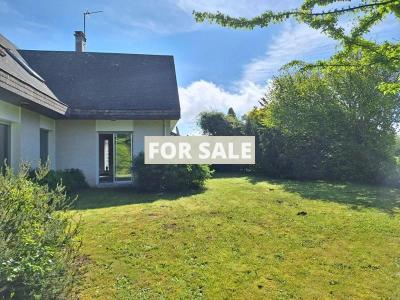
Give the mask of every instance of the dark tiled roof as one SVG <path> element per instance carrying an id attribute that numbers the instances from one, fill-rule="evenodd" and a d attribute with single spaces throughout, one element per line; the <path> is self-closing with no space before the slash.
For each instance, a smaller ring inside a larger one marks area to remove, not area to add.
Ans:
<path id="1" fill-rule="evenodd" d="M 28 64 L 17 51 L 16 46 L 0 34 L 0 88 L 3 89 L 2 93 L 6 92 L 11 94 L 13 99 L 17 102 L 22 102 L 22 97 L 24 103 L 31 103 L 36 110 L 40 110 L 44 113 L 50 113 L 63 114 L 66 112 L 67 106 L 59 101 L 58 99 L 48 87 L 45 82 Z"/>
<path id="2" fill-rule="evenodd" d="M 68 118 L 112 119 L 180 119 L 180 107 L 173 56 L 139 55 L 133 54 L 99 53 L 86 52 L 82 53 L 66 51 L 47 51 L 19 50 L 20 53 L 34 70 L 45 79 L 46 83 L 59 99 L 69 106 Z"/>

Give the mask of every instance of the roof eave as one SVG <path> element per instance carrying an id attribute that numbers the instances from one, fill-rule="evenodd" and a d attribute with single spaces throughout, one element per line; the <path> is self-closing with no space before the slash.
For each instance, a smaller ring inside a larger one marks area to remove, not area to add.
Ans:
<path id="1" fill-rule="evenodd" d="M 93 120 L 97 119 L 106 120 L 179 120 L 181 116 L 180 110 L 119 110 L 97 109 L 84 110 L 82 109 L 69 109 L 67 113 L 63 118 L 68 119 L 86 119 Z"/>
<path id="2" fill-rule="evenodd" d="M 53 116 L 53 113 L 61 115 L 65 115 L 68 109 L 67 105 L 39 91 L 22 81 L 15 77 L 0 69 L 0 88 L 7 90 L 12 93 L 27 100 L 28 103 L 34 104 L 42 107 L 44 112 L 49 111 L 48 115 L 49 114 Z"/>

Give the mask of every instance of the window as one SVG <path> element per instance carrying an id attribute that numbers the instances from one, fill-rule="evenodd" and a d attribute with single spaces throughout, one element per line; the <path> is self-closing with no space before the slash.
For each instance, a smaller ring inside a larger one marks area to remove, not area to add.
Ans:
<path id="1" fill-rule="evenodd" d="M 0 124 L 0 167 L 4 167 L 3 166 L 5 162 L 9 165 L 10 157 L 9 158 L 10 151 L 10 125 Z"/>
<path id="2" fill-rule="evenodd" d="M 110 170 L 109 157 L 109 140 L 107 139 L 105 140 L 104 141 L 104 169 L 105 171 L 109 171 Z"/>
<path id="3" fill-rule="evenodd" d="M 37 79 L 43 82 L 45 82 L 43 78 L 32 69 L 27 63 L 20 55 L 16 55 L 12 50 L 6 48 L 2 48 L 5 49 L 8 54 L 23 68 L 31 75 L 33 76 Z"/>
<path id="4" fill-rule="evenodd" d="M 40 129 L 40 159 L 42 164 L 46 163 L 48 160 L 48 139 L 49 131 L 42 129 Z"/>

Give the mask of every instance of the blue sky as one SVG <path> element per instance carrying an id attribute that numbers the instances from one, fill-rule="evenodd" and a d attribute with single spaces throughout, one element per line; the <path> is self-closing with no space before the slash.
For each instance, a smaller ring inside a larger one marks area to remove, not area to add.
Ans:
<path id="1" fill-rule="evenodd" d="M 213 109 L 225 111 L 231 106 L 240 114 L 244 113 L 256 104 L 258 100 L 268 89 L 268 83 L 282 65 L 294 59 L 303 59 L 309 61 L 328 57 L 335 51 L 336 43 L 322 34 L 307 27 L 290 21 L 264 29 L 249 30 L 232 30 L 208 24 L 196 24 L 191 14 L 192 10 L 209 11 L 220 11 L 239 16 L 253 17 L 267 9 L 279 10 L 296 7 L 298 0 L 149 0 L 71 0 L 67 1 L 55 0 L 0 0 L 0 31 L 20 48 L 27 49 L 60 50 L 74 50 L 73 31 L 82 29 L 82 12 L 86 10 L 104 10 L 101 14 L 89 16 L 87 22 L 87 51 L 106 52 L 118 52 L 174 55 L 175 59 L 182 110 L 182 119 L 178 125 L 183 134 L 196 132 L 195 119 L 200 111 Z M 400 40 L 399 21 L 389 17 L 370 34 L 374 39 Z"/>

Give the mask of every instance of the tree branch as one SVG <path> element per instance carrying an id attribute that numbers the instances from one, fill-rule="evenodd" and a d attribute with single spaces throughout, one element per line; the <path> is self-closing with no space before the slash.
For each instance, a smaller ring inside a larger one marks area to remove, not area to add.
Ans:
<path id="1" fill-rule="evenodd" d="M 375 7 L 379 6 L 386 5 L 396 2 L 398 0 L 390 0 L 382 2 L 377 2 L 350 7 L 346 8 L 331 10 L 325 12 L 315 13 L 306 13 L 298 12 L 299 15 L 318 16 L 328 15 L 335 14 L 340 14 L 346 12 L 363 9 L 366 8 L 371 7 Z"/>
<path id="2" fill-rule="evenodd" d="M 304 63 L 301 67 L 301 62 L 297 62 L 295 61 L 292 66 L 296 66 L 295 65 L 299 66 L 299 70 L 304 71 L 311 69 L 324 68 L 328 67 L 337 68 L 350 68 L 348 67 L 356 68 L 360 68 L 360 69 L 364 68 L 373 67 L 372 66 L 381 64 L 381 62 L 360 63 L 359 64 L 349 63 L 344 63 L 324 62 L 308 63 Z M 392 58 L 391 60 L 395 61 L 399 61 L 400 59 L 400 58 Z"/>
<path id="3" fill-rule="evenodd" d="M 220 12 L 214 13 L 193 11 L 193 14 L 197 22 L 203 22 L 207 20 L 214 22 L 226 27 L 235 27 L 233 28 L 248 27 L 253 28 L 256 26 L 266 26 L 272 22 L 280 22 L 292 16 L 307 17 L 317 17 L 329 15 L 339 15 L 347 12 L 382 6 L 398 3 L 400 0 L 386 0 L 388 1 L 370 3 L 344 8 L 312 13 L 314 12 L 306 12 L 301 10 L 301 8 L 296 10 L 279 12 L 267 11 L 261 15 L 250 19 L 231 17 Z"/>

